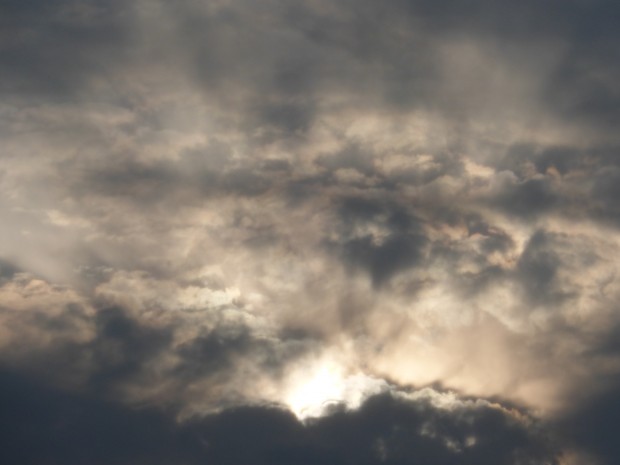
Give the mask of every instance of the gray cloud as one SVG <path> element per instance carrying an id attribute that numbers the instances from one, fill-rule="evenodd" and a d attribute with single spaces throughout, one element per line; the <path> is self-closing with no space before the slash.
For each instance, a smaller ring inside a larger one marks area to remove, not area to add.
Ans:
<path id="1" fill-rule="evenodd" d="M 616 463 L 618 452 L 605 432 L 612 428 L 617 375 L 618 217 L 618 86 L 616 6 L 607 1 L 494 2 L 362 1 L 135 1 L 58 0 L 4 3 L 0 8 L 4 32 L 0 36 L 0 135 L 0 364 L 39 380 L 39 394 L 49 397 L 51 417 L 26 417 L 21 426 L 37 423 L 51 463 L 97 462 L 86 448 L 94 440 L 71 429 L 57 447 L 43 439 L 51 424 L 73 408 L 100 411 L 104 401 L 116 409 L 110 425 L 128 419 L 141 432 L 151 417 L 161 449 L 121 447 L 105 463 L 147 462 L 161 452 L 161 462 L 230 461 L 368 463 L 558 463 L 562 465 Z M 453 411 L 392 396 L 438 385 L 454 392 Z M 241 446 L 230 428 L 264 429 L 266 437 Z M 316 419 L 304 426 L 284 411 L 264 409 L 265 404 Z M 518 413 L 490 405 L 488 398 L 524 406 Z M 541 437 L 543 428 L 558 442 L 552 447 Z M 24 463 L 46 460 L 32 452 Z M 131 408 L 151 406 L 144 416 Z"/>
<path id="2" fill-rule="evenodd" d="M 26 464 L 39 463 L 42 459 L 54 463 L 202 463 L 207 460 L 222 463 L 330 463 L 339 464 L 362 463 L 368 464 L 391 463 L 551 464 L 556 462 L 553 445 L 530 420 L 491 404 L 470 402 L 452 410 L 442 410 L 425 400 L 411 401 L 384 395 L 372 398 L 358 411 L 351 413 L 338 411 L 304 426 L 288 412 L 268 407 L 248 407 L 233 409 L 213 416 L 195 419 L 183 425 L 176 424 L 160 413 L 151 409 L 132 410 L 125 407 L 39 386 L 33 380 L 8 372 L 2 372 L 2 379 L 6 394 L 2 401 L 4 434 L 2 440 L 4 458 Z M 23 434 L 28 431 L 28 440 Z"/>
<path id="3" fill-rule="evenodd" d="M 27 99 L 41 97 L 55 101 L 72 100 L 89 91 L 94 81 L 113 69 L 126 64 L 129 58 L 127 47 L 130 43 L 132 33 L 131 8 L 119 2 L 57 0 L 52 2 L 34 1 L 26 3 L 10 0 L 2 5 L 3 29 L 3 47 L 0 56 L 0 68 L 4 78 L 0 88 L 6 100 L 8 96 Z"/>

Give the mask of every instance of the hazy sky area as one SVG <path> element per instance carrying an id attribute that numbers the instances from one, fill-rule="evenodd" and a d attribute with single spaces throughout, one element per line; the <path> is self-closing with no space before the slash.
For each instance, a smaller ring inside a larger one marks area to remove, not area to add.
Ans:
<path id="1" fill-rule="evenodd" d="M 21 465 L 618 465 L 620 454 L 620 3 L 600 0 L 0 0 L 0 463 Z"/>

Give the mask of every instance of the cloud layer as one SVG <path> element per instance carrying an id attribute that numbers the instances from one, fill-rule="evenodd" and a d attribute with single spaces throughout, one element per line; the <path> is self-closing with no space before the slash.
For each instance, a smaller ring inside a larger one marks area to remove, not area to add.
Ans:
<path id="1" fill-rule="evenodd" d="M 490 2 L 370 1 L 202 0 L 116 2 L 91 0 L 9 1 L 0 6 L 0 138 L 0 361 L 8 383 L 17 383 L 13 394 L 30 416 L 11 411 L 12 441 L 26 441 L 31 427 L 40 443 L 57 422 L 71 422 L 58 447 L 49 442 L 39 455 L 16 446 L 7 453 L 19 463 L 153 463 L 191 463 L 208 458 L 215 463 L 399 463 L 614 464 L 619 454 L 613 438 L 618 383 L 619 207 L 618 122 L 620 115 L 617 7 L 609 1 Z M 111 457 L 89 455 L 97 422 L 88 418 L 107 408 L 116 412 L 100 418 L 104 432 L 129 443 L 157 442 L 145 452 L 119 446 Z M 145 435 L 132 439 L 126 420 Z"/>

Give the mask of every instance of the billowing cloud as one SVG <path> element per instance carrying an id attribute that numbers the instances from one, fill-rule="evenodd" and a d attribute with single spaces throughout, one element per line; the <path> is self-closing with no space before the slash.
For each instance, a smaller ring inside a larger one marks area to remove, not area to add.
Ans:
<path id="1" fill-rule="evenodd" d="M 161 1 L 57 0 L 3 3 L 0 42 L 0 361 L 17 406 L 7 418 L 11 462 L 30 463 L 339 463 L 614 464 L 619 454 L 612 435 L 618 390 L 618 219 L 618 78 L 616 6 L 607 1 L 487 2 L 269 0 Z M 118 443 L 108 456 L 93 445 Z"/>

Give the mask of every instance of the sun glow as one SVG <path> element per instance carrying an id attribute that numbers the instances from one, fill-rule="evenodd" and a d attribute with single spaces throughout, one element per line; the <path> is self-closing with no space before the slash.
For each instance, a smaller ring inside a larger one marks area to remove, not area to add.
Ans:
<path id="1" fill-rule="evenodd" d="M 348 409 L 357 409 L 367 397 L 388 390 L 388 384 L 383 380 L 367 376 L 363 374 L 348 375 L 342 367 L 332 362 L 320 362 L 311 367 L 298 370 L 291 376 L 290 387 L 284 401 L 296 416 L 301 419 L 319 417 L 325 414 L 331 406 L 338 404 L 344 405 Z"/>

